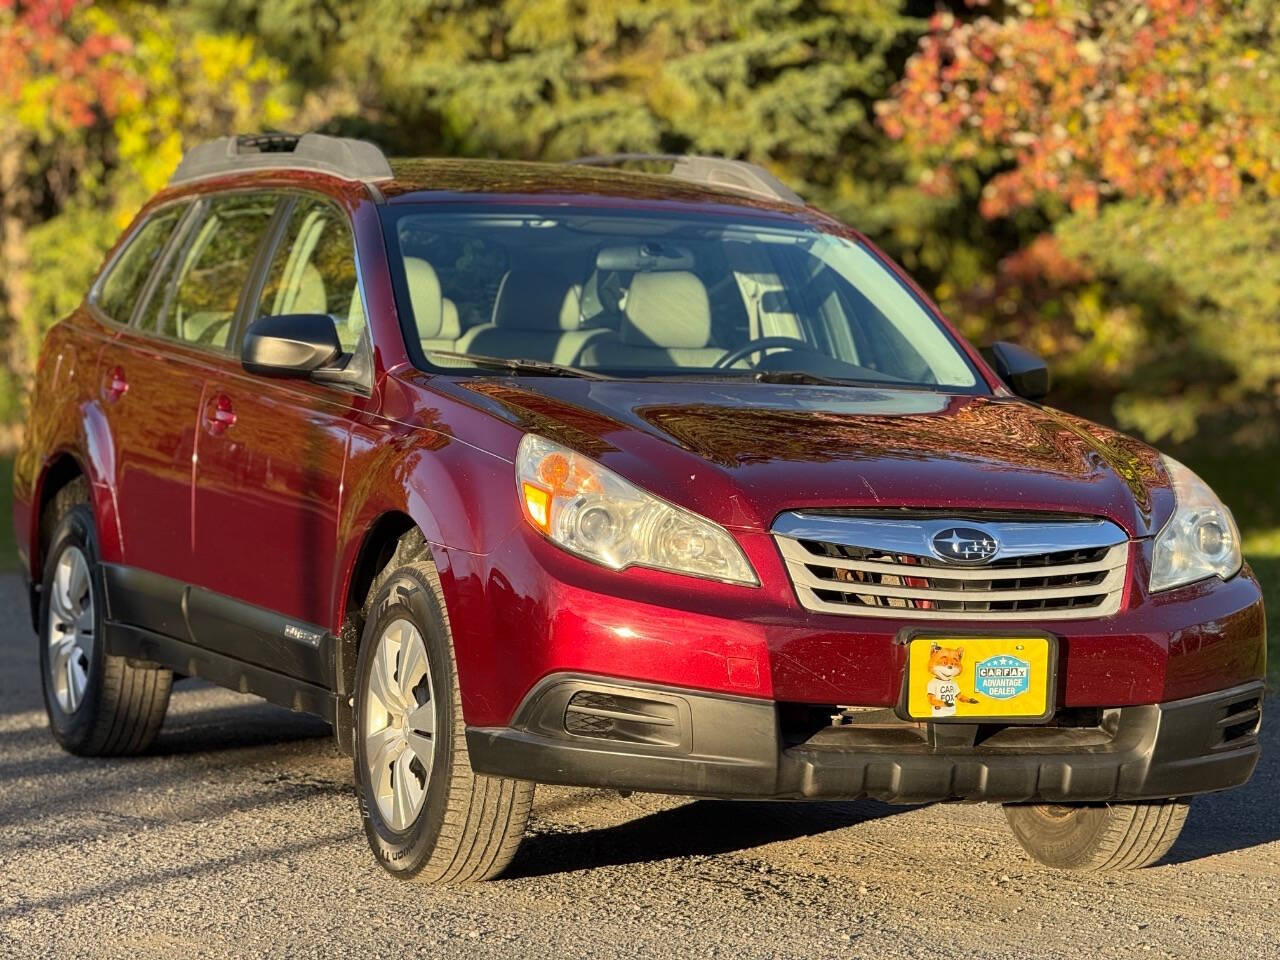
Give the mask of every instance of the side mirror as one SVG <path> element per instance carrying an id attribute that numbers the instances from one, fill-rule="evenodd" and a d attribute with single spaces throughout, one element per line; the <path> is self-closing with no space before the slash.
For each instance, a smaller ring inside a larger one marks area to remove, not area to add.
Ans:
<path id="1" fill-rule="evenodd" d="M 250 324 L 244 338 L 242 353 L 242 365 L 248 372 L 267 376 L 304 378 L 321 369 L 335 363 L 343 354 L 334 320 L 325 314 L 289 314 L 262 317 Z"/>
<path id="2" fill-rule="evenodd" d="M 1014 394 L 1029 400 L 1041 401 L 1048 395 L 1050 388 L 1050 375 L 1045 361 L 1030 351 L 1013 343 L 1001 341 L 981 350 L 984 357 Z"/>

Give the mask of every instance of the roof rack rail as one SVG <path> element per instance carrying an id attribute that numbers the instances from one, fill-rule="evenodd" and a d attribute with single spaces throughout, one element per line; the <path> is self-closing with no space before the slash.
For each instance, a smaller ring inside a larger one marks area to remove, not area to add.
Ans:
<path id="1" fill-rule="evenodd" d="M 316 134 L 273 133 L 227 136 L 200 144 L 187 151 L 169 183 L 173 186 L 215 176 L 265 169 L 308 170 L 332 174 L 350 180 L 368 182 L 390 179 L 393 175 L 389 163 L 379 147 L 367 141 Z"/>
<path id="2" fill-rule="evenodd" d="M 758 165 L 745 161 L 710 156 L 670 154 L 621 153 L 609 155 L 584 157 L 569 162 L 574 165 L 595 166 L 619 166 L 631 162 L 669 162 L 673 165 L 668 175 L 685 181 L 721 187 L 794 205 L 804 205 L 803 199 L 776 177 Z"/>

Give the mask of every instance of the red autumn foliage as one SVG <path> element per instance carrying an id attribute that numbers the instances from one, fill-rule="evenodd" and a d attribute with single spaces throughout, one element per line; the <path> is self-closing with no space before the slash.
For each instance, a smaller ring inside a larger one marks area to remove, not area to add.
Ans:
<path id="1" fill-rule="evenodd" d="M 133 46 L 126 35 L 111 30 L 108 17 L 90 18 L 81 15 L 91 6 L 83 0 L 0 0 L 0 62 L 5 66 L 0 78 L 0 106 L 21 107 L 25 98 L 33 98 L 43 114 L 43 125 L 54 130 L 82 129 L 116 113 L 123 96 L 133 91 L 135 82 L 119 58 Z"/>
<path id="2" fill-rule="evenodd" d="M 1280 146 L 1271 132 L 1275 104 L 1266 91 L 1274 88 L 1276 16 L 1266 3 L 1241 4 L 1225 0 L 1149 0 L 1145 4 L 1111 1 L 1039 0 L 1031 13 L 998 20 L 984 15 L 965 23 L 948 12 L 936 15 L 889 103 L 880 104 L 879 122 L 889 136 L 903 140 L 918 159 L 930 165 L 929 189 L 951 182 L 948 167 L 971 164 L 986 177 L 980 205 L 984 216 L 1000 216 L 1055 196 L 1077 211 L 1091 211 L 1108 196 L 1140 197 L 1165 202 L 1232 202 L 1255 181 L 1274 195 L 1280 194 Z M 1253 45 L 1241 43 L 1238 35 L 1248 32 Z"/>

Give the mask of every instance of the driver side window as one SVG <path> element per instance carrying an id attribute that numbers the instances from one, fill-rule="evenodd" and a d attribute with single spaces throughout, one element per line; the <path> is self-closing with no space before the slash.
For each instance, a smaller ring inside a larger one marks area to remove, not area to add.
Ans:
<path id="1" fill-rule="evenodd" d="M 352 234 L 344 214 L 327 200 L 304 196 L 298 200 L 290 216 L 286 232 L 270 266 L 255 317 L 289 314 L 326 314 L 334 319 L 343 352 L 356 353 L 364 333 L 365 319 L 357 281 Z"/>

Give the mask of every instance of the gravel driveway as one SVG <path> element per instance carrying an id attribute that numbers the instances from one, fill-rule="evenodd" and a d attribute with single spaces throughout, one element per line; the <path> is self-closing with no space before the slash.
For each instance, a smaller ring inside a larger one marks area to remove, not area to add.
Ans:
<path id="1" fill-rule="evenodd" d="M 437 889 L 391 880 L 372 861 L 356 815 L 350 761 L 336 753 L 323 723 L 188 679 L 177 685 L 164 730 L 148 756 L 124 760 L 81 760 L 59 752 L 45 729 L 35 652 L 17 580 L 0 577 L 0 938 L 1 956 L 170 957 L 292 956 L 563 957 L 1064 958 L 1105 957 L 1280 958 L 1280 723 L 1269 717 L 1263 765 L 1247 788 L 1199 800 L 1167 864 L 1136 873 L 1081 877 L 1050 872 L 1030 864 L 1013 842 L 998 808 L 987 806 L 894 807 L 871 802 L 816 806 L 731 804 L 564 788 L 539 788 L 529 836 L 506 879 L 478 886 Z"/>

